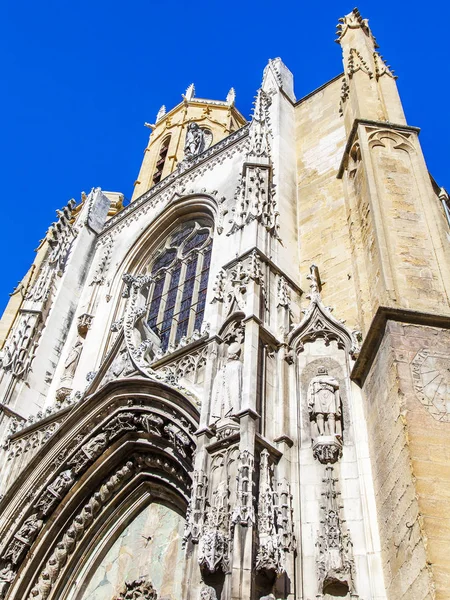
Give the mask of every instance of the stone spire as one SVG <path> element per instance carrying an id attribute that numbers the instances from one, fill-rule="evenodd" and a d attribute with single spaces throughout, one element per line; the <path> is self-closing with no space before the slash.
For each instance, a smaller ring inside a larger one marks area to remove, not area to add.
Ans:
<path id="1" fill-rule="evenodd" d="M 347 130 L 351 129 L 355 118 L 390 122 L 400 124 L 406 123 L 397 89 L 393 72 L 378 52 L 378 45 L 366 18 L 364 20 L 356 7 L 352 12 L 340 19 L 337 28 L 337 41 L 342 47 L 345 76 L 343 82 L 341 98 L 341 112 L 344 116 Z"/>

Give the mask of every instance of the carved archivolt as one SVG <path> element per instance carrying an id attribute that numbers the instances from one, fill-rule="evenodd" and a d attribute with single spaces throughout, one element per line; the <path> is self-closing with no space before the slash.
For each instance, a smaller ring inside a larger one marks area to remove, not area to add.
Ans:
<path id="1" fill-rule="evenodd" d="M 60 519 L 65 509 L 65 499 L 74 486 L 92 466 L 91 474 L 104 472 L 104 467 L 97 467 L 97 461 L 107 464 L 116 455 L 105 451 L 112 446 L 117 449 L 119 444 L 139 441 L 144 449 L 135 454 L 99 487 L 73 519 L 71 524 L 57 539 L 45 566 L 27 599 L 47 598 L 61 571 L 108 500 L 133 473 L 140 471 L 172 489 L 183 505 L 188 500 L 191 483 L 190 472 L 195 445 L 193 434 L 198 418 L 191 404 L 178 394 L 174 402 L 168 401 L 168 388 L 159 391 L 157 386 L 137 380 L 141 400 L 128 397 L 136 385 L 129 379 L 126 396 L 117 395 L 112 387 L 113 399 L 109 399 L 104 390 L 89 399 L 91 415 L 86 419 L 89 404 L 77 407 L 61 426 L 58 440 L 51 439 L 19 479 L 8 491 L 4 501 L 5 523 L 9 523 L 9 528 L 0 533 L 4 542 L 0 557 L 0 572 L 11 581 L 1 580 L 7 587 L 13 584 L 16 574 L 29 550 L 40 543 L 40 532 L 45 532 L 47 526 L 55 528 L 54 519 L 50 518 L 58 506 L 59 510 L 56 520 Z M 37 576 L 30 572 L 17 585 L 22 586 Z M 24 568 L 32 570 L 36 548 Z M 11 519 L 13 515 L 22 515 L 19 523 Z M 142 395 L 143 387 L 150 386 L 146 394 Z M 78 486 L 73 494 L 81 493 L 82 488 Z M 21 493 L 21 489 L 29 489 L 27 494 Z M 46 455 L 55 455 L 51 462 Z M 85 425 L 80 429 L 79 422 L 84 421 Z M 41 465 L 47 465 L 44 472 Z"/>

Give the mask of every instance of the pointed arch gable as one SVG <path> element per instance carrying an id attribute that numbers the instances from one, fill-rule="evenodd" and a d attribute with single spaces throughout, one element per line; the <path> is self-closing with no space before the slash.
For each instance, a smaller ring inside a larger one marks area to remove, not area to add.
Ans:
<path id="1" fill-rule="evenodd" d="M 191 481 L 192 464 L 195 441 L 193 434 L 197 427 L 199 418 L 198 412 L 182 394 L 161 383 L 138 378 L 130 378 L 109 383 L 75 408 L 55 436 L 47 442 L 9 490 L 2 503 L 4 507 L 0 533 L 3 542 L 0 555 L 3 559 L 11 544 L 24 539 L 20 532 L 24 522 L 35 513 L 42 524 L 15 564 L 17 575 L 7 598 L 54 598 L 53 590 L 76 563 L 76 556 L 84 556 L 90 547 L 86 536 L 98 519 L 99 527 L 115 514 L 122 525 L 127 522 L 128 498 L 135 497 L 137 488 L 151 490 L 151 496 L 161 498 L 182 514 L 186 513 Z M 64 485 L 54 485 L 62 476 Z"/>

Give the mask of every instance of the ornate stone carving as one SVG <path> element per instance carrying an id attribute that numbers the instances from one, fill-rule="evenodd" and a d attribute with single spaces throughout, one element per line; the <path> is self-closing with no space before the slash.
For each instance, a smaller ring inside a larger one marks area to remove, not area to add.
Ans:
<path id="1" fill-rule="evenodd" d="M 336 42 L 340 43 L 342 39 L 345 35 L 349 29 L 361 29 L 364 33 L 366 35 L 370 37 L 375 41 L 372 34 L 368 24 L 368 19 L 363 19 L 360 14 L 359 10 L 356 7 L 353 11 L 344 17 L 339 19 L 337 27 L 337 32 L 338 38 Z"/>
<path id="2" fill-rule="evenodd" d="M 310 291 L 307 297 L 311 300 L 308 308 L 302 311 L 304 313 L 304 317 L 298 325 L 295 325 L 289 335 L 288 342 L 290 346 L 295 346 L 297 352 L 303 351 L 305 342 L 312 342 L 320 338 L 324 340 L 326 345 L 329 345 L 331 341 L 336 341 L 338 348 L 346 350 L 353 359 L 356 359 L 359 352 L 360 344 L 358 340 L 357 332 L 351 332 L 346 328 L 342 322 L 334 318 L 329 307 L 325 307 L 321 298 L 321 282 L 318 267 L 313 264 L 310 268 L 310 273 L 307 277 L 310 281 Z"/>
<path id="3" fill-rule="evenodd" d="M 128 349 L 125 345 L 118 352 L 116 356 L 107 371 L 102 381 L 101 385 L 105 385 L 111 381 L 113 381 L 122 377 L 125 377 L 135 371 L 135 368 L 131 361 Z"/>
<path id="4" fill-rule="evenodd" d="M 187 130 L 185 142 L 184 153 L 185 159 L 189 160 L 194 157 L 203 152 L 205 148 L 205 134 L 198 124 L 194 122 L 190 122 L 187 127 Z"/>
<path id="5" fill-rule="evenodd" d="M 112 253 L 112 249 L 114 244 L 112 236 L 108 236 L 105 241 L 103 252 L 100 260 L 95 271 L 90 285 L 103 285 L 105 281 L 105 277 L 109 267 L 111 259 Z"/>
<path id="6" fill-rule="evenodd" d="M 267 297 L 260 255 L 254 250 L 250 255 L 239 261 L 232 267 L 227 270 L 222 269 L 217 275 L 213 288 L 213 302 L 219 301 L 224 303 L 224 309 L 226 316 L 235 310 L 245 312 L 246 308 L 246 295 L 248 287 L 251 281 L 255 281 L 260 286 L 265 305 L 267 306 Z"/>
<path id="7" fill-rule="evenodd" d="M 272 475 L 268 452 L 265 448 L 261 453 L 260 460 L 260 477 L 258 507 L 258 549 L 256 559 L 256 570 L 272 570 L 279 574 L 284 571 L 283 559 L 276 528 L 276 519 L 275 496 L 272 483 Z"/>
<path id="8" fill-rule="evenodd" d="M 394 72 L 389 65 L 388 66 L 383 58 L 378 52 L 374 52 L 373 55 L 375 66 L 375 76 L 378 81 L 383 75 L 387 75 L 393 79 L 397 79 L 397 76 L 394 75 Z"/>
<path id="9" fill-rule="evenodd" d="M 271 181 L 272 175 L 270 157 L 270 149 L 269 138 L 270 134 L 269 109 L 271 101 L 270 96 L 260 89 L 257 94 L 252 121 L 249 130 L 249 147 L 243 167 L 241 178 L 235 196 L 235 206 L 232 210 L 233 212 L 232 227 L 227 235 L 231 235 L 256 219 L 271 235 L 278 239 L 278 218 L 279 214 L 274 194 L 274 188 Z"/>
<path id="10" fill-rule="evenodd" d="M 207 478 L 203 470 L 195 470 L 193 474 L 193 479 L 191 495 L 186 520 L 183 542 L 185 544 L 190 541 L 196 543 L 199 541 L 203 526 L 206 506 Z"/>
<path id="11" fill-rule="evenodd" d="M 415 393 L 420 402 L 435 420 L 443 422 L 450 422 L 450 383 L 449 358 L 447 354 L 438 352 L 431 348 L 422 348 L 417 353 L 411 363 L 411 371 L 413 384 Z"/>
<path id="12" fill-rule="evenodd" d="M 373 78 L 373 74 L 370 68 L 358 50 L 354 48 L 351 48 L 348 58 L 347 65 L 347 73 L 349 78 L 352 78 L 356 72 L 361 71 L 369 76 L 369 78 Z"/>
<path id="13" fill-rule="evenodd" d="M 221 569 L 224 573 L 228 573 L 230 569 L 229 559 L 230 541 L 229 520 L 228 481 L 221 481 L 212 494 L 212 501 L 207 510 L 206 524 L 199 542 L 199 550 L 198 559 L 200 566 L 211 572 Z"/>
<path id="14" fill-rule="evenodd" d="M 83 445 L 79 451 L 73 456 L 67 464 L 73 467 L 74 472 L 78 474 L 83 470 L 101 454 L 108 444 L 108 433 L 101 433 L 96 436 Z"/>
<path id="15" fill-rule="evenodd" d="M 83 346 L 83 342 L 81 338 L 77 338 L 77 339 L 68 356 L 65 362 L 64 366 L 64 370 L 61 382 L 71 381 L 73 380 L 80 358 Z"/>
<path id="16" fill-rule="evenodd" d="M 308 387 L 307 398 L 308 408 L 312 424 L 313 452 L 315 457 L 322 463 L 336 462 L 340 457 L 342 453 L 342 448 L 341 433 L 342 429 L 341 418 L 341 405 L 339 393 L 339 382 L 333 377 L 329 376 L 326 368 L 322 366 L 317 369 L 317 374 L 310 382 Z"/>
<path id="17" fill-rule="evenodd" d="M 0 368 L 12 374 L 17 378 L 26 380 L 32 366 L 42 330 L 42 321 L 39 313 L 21 311 L 19 315 L 17 323 L 10 333 L 0 354 Z"/>
<path id="18" fill-rule="evenodd" d="M 324 486 L 322 509 L 322 527 L 316 545 L 319 588 L 319 594 L 325 594 L 328 586 L 336 583 L 346 586 L 349 593 L 354 594 L 354 569 L 352 544 L 349 533 L 343 530 L 343 522 L 340 516 L 340 508 L 338 502 L 340 494 L 336 489 L 335 485 L 338 480 L 334 478 L 334 469 L 329 465 L 326 469 L 326 475 L 323 480 Z"/>
<path id="19" fill-rule="evenodd" d="M 78 317 L 77 328 L 78 332 L 80 336 L 85 337 L 88 331 L 91 327 L 94 316 L 89 314 L 85 313 Z"/>
<path id="20" fill-rule="evenodd" d="M 217 595 L 215 590 L 213 587 L 204 585 L 206 586 L 203 586 L 200 592 L 200 600 L 217 600 Z"/>
<path id="21" fill-rule="evenodd" d="M 91 497 L 74 519 L 56 545 L 42 572 L 26 600 L 45 600 L 49 595 L 53 587 L 57 581 L 69 555 L 73 553 L 78 544 L 92 524 L 104 505 L 126 480 L 130 478 L 135 468 L 133 462 L 128 463 L 111 476 Z"/>
<path id="22" fill-rule="evenodd" d="M 164 430 L 167 435 L 169 439 L 175 447 L 178 452 L 184 457 L 186 457 L 186 449 L 190 447 L 191 443 L 189 438 L 178 426 L 173 423 L 168 423 L 164 428 Z"/>
<path id="23" fill-rule="evenodd" d="M 241 345 L 237 342 L 233 342 L 228 346 L 226 363 L 217 373 L 213 385 L 211 399 L 211 412 L 210 423 L 218 426 L 224 421 L 228 420 L 239 412 L 241 404 L 242 388 L 242 370 L 243 366 L 240 359 L 241 351 Z"/>
<path id="24" fill-rule="evenodd" d="M 43 521 L 39 514 L 40 513 L 34 513 L 24 521 L 19 530 L 15 533 L 12 541 L 11 541 L 2 557 L 5 561 L 10 562 L 15 565 L 19 564 L 25 553 L 31 545 L 38 534 L 43 525 Z"/>
<path id="25" fill-rule="evenodd" d="M 75 478 L 72 470 L 65 470 L 48 486 L 41 496 L 39 500 L 35 505 L 35 509 L 39 511 L 40 510 L 44 516 L 47 516 L 62 498 L 67 490 L 72 486 Z"/>
<path id="26" fill-rule="evenodd" d="M 0 569 L 0 600 L 3 600 L 6 596 L 6 595 L 11 583 L 14 581 L 16 574 L 13 569 L 11 563 L 7 563 L 4 567 Z"/>
<path id="27" fill-rule="evenodd" d="M 122 591 L 119 596 L 117 596 L 112 600 L 157 600 L 157 594 L 152 584 L 144 579 L 140 579 L 130 582 L 126 582 Z"/>
<path id="28" fill-rule="evenodd" d="M 128 431 L 135 431 L 139 428 L 140 421 L 139 417 L 135 413 L 129 412 L 121 412 L 115 417 L 105 426 L 105 430 L 109 433 L 109 438 L 112 439 Z"/>
<path id="29" fill-rule="evenodd" d="M 238 463 L 237 486 L 237 494 L 236 503 L 233 510 L 232 519 L 233 524 L 239 523 L 244 526 L 254 525 L 255 521 L 254 502 L 253 488 L 254 458 L 248 450 L 244 450 L 239 454 Z"/>

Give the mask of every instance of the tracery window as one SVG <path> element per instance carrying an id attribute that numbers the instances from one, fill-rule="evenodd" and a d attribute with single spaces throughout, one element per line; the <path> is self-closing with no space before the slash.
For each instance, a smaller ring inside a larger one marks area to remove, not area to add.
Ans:
<path id="1" fill-rule="evenodd" d="M 212 247 L 212 231 L 209 225 L 201 221 L 189 221 L 184 223 L 171 234 L 157 251 L 154 260 L 149 266 L 152 282 L 149 289 L 148 304 L 148 326 L 160 337 L 162 350 L 167 350 L 169 344 L 176 347 L 183 338 L 191 336 L 195 330 L 200 331 L 203 320 Z"/>

